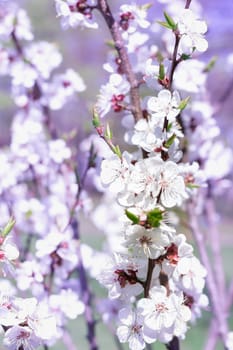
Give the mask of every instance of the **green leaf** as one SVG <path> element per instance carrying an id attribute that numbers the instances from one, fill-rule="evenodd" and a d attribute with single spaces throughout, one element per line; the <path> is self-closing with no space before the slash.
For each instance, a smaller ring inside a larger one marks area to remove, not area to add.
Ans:
<path id="1" fill-rule="evenodd" d="M 6 225 L 1 231 L 1 236 L 5 238 L 11 231 L 13 227 L 14 226 L 16 221 L 15 220 L 13 217 L 11 217 Z"/>
<path id="2" fill-rule="evenodd" d="M 166 142 L 164 146 L 168 149 L 169 147 L 170 149 L 170 147 L 173 143 L 176 137 L 176 136 L 174 133 Z"/>
<path id="3" fill-rule="evenodd" d="M 114 146 L 114 150 L 113 148 L 115 154 L 120 158 L 122 157 L 122 155 L 119 145 Z"/>
<path id="4" fill-rule="evenodd" d="M 178 109 L 182 110 L 181 111 L 185 109 L 190 100 L 190 96 L 187 97 L 181 101 L 178 107 Z"/>
<path id="5" fill-rule="evenodd" d="M 112 137 L 113 135 L 109 125 L 109 123 L 107 123 L 105 133 L 105 137 L 110 140 L 112 140 Z"/>
<path id="6" fill-rule="evenodd" d="M 183 61 L 190 59 L 191 57 L 191 55 L 183 53 L 181 56 L 181 60 L 185 60 Z"/>
<path id="7" fill-rule="evenodd" d="M 159 63 L 162 63 L 164 59 L 164 58 L 161 52 L 159 50 L 156 54 L 156 57 Z"/>
<path id="8" fill-rule="evenodd" d="M 33 211 L 29 209 L 29 210 L 26 211 L 25 215 L 26 219 L 30 219 L 33 214 Z"/>
<path id="9" fill-rule="evenodd" d="M 187 187 L 191 189 L 200 188 L 200 186 L 196 184 L 192 183 L 187 183 L 186 186 Z"/>
<path id="10" fill-rule="evenodd" d="M 217 56 L 213 56 L 209 62 L 207 64 L 203 70 L 203 72 L 207 73 L 211 71 L 211 70 L 214 66 L 218 58 Z"/>
<path id="11" fill-rule="evenodd" d="M 157 23 L 166 28 L 171 29 L 172 29 L 169 24 L 168 24 L 165 22 L 161 21 L 157 21 Z"/>
<path id="12" fill-rule="evenodd" d="M 140 6 L 139 6 L 142 10 L 146 10 L 150 9 L 153 5 L 153 3 L 147 3 L 145 4 L 144 4 Z"/>
<path id="13" fill-rule="evenodd" d="M 115 49 L 115 47 L 116 49 L 115 44 L 113 40 L 108 40 L 105 42 L 107 46 L 113 49 Z"/>
<path id="14" fill-rule="evenodd" d="M 160 223 L 163 218 L 163 212 L 158 208 L 153 209 L 152 211 L 148 212 L 147 217 L 147 223 L 152 227 L 159 227 L 160 225 Z"/>
<path id="15" fill-rule="evenodd" d="M 125 212 L 125 213 L 129 220 L 130 219 L 133 223 L 134 224 L 138 224 L 139 222 L 139 217 L 134 214 L 126 209 Z"/>
<path id="16" fill-rule="evenodd" d="M 162 80 L 165 78 L 165 72 L 164 65 L 161 63 L 160 62 L 159 69 L 159 79 Z"/>
<path id="17" fill-rule="evenodd" d="M 175 30 L 177 29 L 177 25 L 172 18 L 173 17 L 170 17 L 164 10 L 164 16 L 166 20 L 167 24 L 168 24 L 170 29 Z"/>
<path id="18" fill-rule="evenodd" d="M 99 115 L 95 107 L 93 110 L 93 114 L 92 123 L 95 128 L 99 127 L 101 125 Z"/>
<path id="19" fill-rule="evenodd" d="M 172 127 L 172 122 L 170 122 L 167 127 L 167 131 L 170 131 Z"/>

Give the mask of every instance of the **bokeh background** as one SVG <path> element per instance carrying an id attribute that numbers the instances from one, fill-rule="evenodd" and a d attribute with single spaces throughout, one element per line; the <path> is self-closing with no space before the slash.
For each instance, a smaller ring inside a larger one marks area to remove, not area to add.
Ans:
<path id="1" fill-rule="evenodd" d="M 102 66 L 106 59 L 106 42 L 110 37 L 107 29 L 101 18 L 99 18 L 100 27 L 99 31 L 89 30 L 71 29 L 67 31 L 62 31 L 58 18 L 56 18 L 53 0 L 17 0 L 29 13 L 32 23 L 36 40 L 44 40 L 56 43 L 63 55 L 64 59 L 60 70 L 71 67 L 79 72 L 84 79 L 88 89 L 73 101 L 60 112 L 53 116 L 54 121 L 61 132 L 77 129 L 77 136 L 75 142 L 79 143 L 83 139 L 84 135 L 92 130 L 91 121 L 91 107 L 95 102 L 101 84 L 106 82 L 107 74 L 103 71 Z M 218 58 L 214 68 L 209 75 L 208 82 L 208 89 L 211 102 L 215 105 L 219 99 L 224 98 L 224 102 L 220 107 L 215 117 L 222 131 L 222 135 L 227 145 L 233 148 L 233 0 L 199 0 L 203 7 L 204 19 L 208 22 L 209 30 L 207 36 L 209 44 L 209 50 L 201 58 L 207 62 L 214 56 Z M 219 223 L 225 268 L 228 281 L 232 275 L 233 237 L 232 231 L 233 227 L 233 190 L 231 187 L 224 196 L 219 198 L 216 204 L 219 211 Z M 1 79 L 0 84 L 0 146 L 8 143 L 10 138 L 10 126 L 15 107 L 10 96 L 10 88 L 8 79 Z M 187 338 L 182 344 L 182 350 L 195 350 L 202 349 L 207 335 L 207 327 L 209 320 L 208 311 L 198 322 L 196 326 L 189 330 Z M 71 334 L 75 341 L 78 350 L 89 350 L 85 337 L 85 323 L 81 318 L 70 324 Z M 97 324 L 97 335 L 101 350 L 117 350 L 116 346 L 106 328 L 102 324 Z M 84 232 L 84 241 L 95 247 L 100 247 L 101 243 L 93 227 L 85 222 L 80 224 Z M 155 0 L 150 2 L 155 4 L 152 11 L 153 17 L 157 19 L 162 18 L 162 5 Z M 109 2 L 114 10 L 122 4 L 130 1 L 113 0 Z M 104 294 L 103 290 L 93 281 L 92 286 L 99 297 Z M 65 350 L 63 343 L 50 348 L 54 350 Z M 165 349 L 163 345 L 155 344 L 152 349 Z M 233 313 L 231 313 L 231 322 L 233 330 Z M 219 343 L 218 350 L 224 349 Z M 116 135 L 120 143 L 121 135 Z M 137 3 L 144 3 L 144 1 L 137 1 Z M 124 345 L 121 349 L 128 349 Z"/>

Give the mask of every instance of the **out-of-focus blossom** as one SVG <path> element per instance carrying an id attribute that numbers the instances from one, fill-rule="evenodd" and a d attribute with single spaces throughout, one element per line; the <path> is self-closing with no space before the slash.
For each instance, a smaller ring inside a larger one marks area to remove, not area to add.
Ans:
<path id="1" fill-rule="evenodd" d="M 181 45 L 184 53 L 191 53 L 193 49 L 195 49 L 200 52 L 206 51 L 208 47 L 208 43 L 204 36 L 207 31 L 207 27 L 206 23 L 198 18 L 192 10 L 188 9 L 184 9 L 181 14 L 177 24 L 178 24 L 178 29 L 181 36 Z"/>

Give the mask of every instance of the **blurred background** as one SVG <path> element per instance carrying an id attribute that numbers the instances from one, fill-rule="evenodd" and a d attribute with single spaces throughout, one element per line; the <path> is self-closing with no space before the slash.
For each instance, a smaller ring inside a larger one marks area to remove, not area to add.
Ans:
<path id="1" fill-rule="evenodd" d="M 102 70 L 102 65 L 106 60 L 106 42 L 110 37 L 107 29 L 101 18 L 99 18 L 100 30 L 91 30 L 72 29 L 65 31 L 61 30 L 60 21 L 56 18 L 53 0 L 34 1 L 30 0 L 17 0 L 18 3 L 28 11 L 34 30 L 35 40 L 44 40 L 56 43 L 63 55 L 63 62 L 60 69 L 72 68 L 81 74 L 87 86 L 87 90 L 60 112 L 55 114 L 57 128 L 63 132 L 76 128 L 78 132 L 76 140 L 77 144 L 82 140 L 85 134 L 92 131 L 91 118 L 91 108 L 96 100 L 100 85 L 106 82 L 108 75 Z M 209 29 L 207 35 L 209 46 L 208 52 L 202 55 L 201 59 L 208 62 L 212 56 L 217 56 L 217 61 L 208 78 L 208 86 L 210 98 L 213 104 L 222 99 L 223 103 L 219 107 L 215 117 L 222 131 L 222 137 L 233 150 L 233 19 L 233 0 L 199 0 L 203 8 L 204 18 L 207 22 Z M 232 233 L 233 223 L 232 211 L 233 199 L 233 191 L 231 187 L 228 192 L 224 194 L 224 198 L 220 197 L 217 204 L 221 218 L 219 223 L 222 234 L 222 242 L 225 267 L 228 281 L 232 275 L 232 257 L 233 237 Z M 15 107 L 11 99 L 9 81 L 4 78 L 0 83 L 0 146 L 8 143 L 10 139 L 10 126 Z M 187 338 L 183 343 L 181 348 L 187 350 L 195 350 L 202 349 L 207 335 L 206 331 L 209 317 L 207 312 L 188 333 Z M 85 323 L 80 319 L 70 324 L 71 333 L 77 345 L 77 350 L 88 350 L 88 346 L 85 340 Z M 100 350 L 117 350 L 116 346 L 112 340 L 112 336 L 107 332 L 104 326 L 98 325 L 97 328 Z M 93 246 L 98 245 L 93 227 L 83 224 L 84 230 L 88 231 L 86 241 Z M 151 14 L 155 19 L 162 18 L 162 5 L 154 1 L 150 1 L 154 4 Z M 114 10 L 124 3 L 132 3 L 129 1 L 113 0 L 109 2 Z M 94 289 L 99 296 L 105 293 L 92 281 Z M 66 350 L 62 344 L 58 344 L 50 349 L 59 350 Z M 165 349 L 163 345 L 155 344 L 152 349 Z M 146 3 L 140 0 L 136 3 Z M 224 349 L 219 344 L 218 349 Z M 121 349 L 128 349 L 124 345 Z M 233 328 L 233 316 L 231 322 Z"/>

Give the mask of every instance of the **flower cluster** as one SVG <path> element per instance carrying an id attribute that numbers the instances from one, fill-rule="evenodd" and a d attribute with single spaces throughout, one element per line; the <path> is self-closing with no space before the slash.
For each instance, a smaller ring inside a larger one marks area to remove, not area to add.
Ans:
<path id="1" fill-rule="evenodd" d="M 151 21 L 149 11 L 151 4 L 139 5 L 135 3 L 122 4 L 114 14 L 107 0 L 54 0 L 56 14 L 64 29 L 82 27 L 97 29 L 100 14 L 110 30 L 112 41 L 108 41 L 109 53 L 103 68 L 108 75 L 107 82 L 101 85 L 93 113 L 93 124 L 98 134 L 81 140 L 79 150 L 76 144 L 75 133 L 62 134 L 54 120 L 57 112 L 87 87 L 81 76 L 71 68 L 61 72 L 62 56 L 56 46 L 46 41 L 35 42 L 31 24 L 26 12 L 16 4 L 9 2 L 0 2 L 0 75 L 11 81 L 11 95 L 17 108 L 12 119 L 11 138 L 8 146 L 1 147 L 0 163 L 0 273 L 4 278 L 0 280 L 0 325 L 5 349 L 33 350 L 41 346 L 47 349 L 61 338 L 67 348 L 74 348 L 67 326 L 68 321 L 83 315 L 86 321 L 88 342 L 91 350 L 98 350 L 95 329 L 97 311 L 118 343 L 128 343 L 130 350 L 141 350 L 158 340 L 171 350 L 179 349 L 178 341 L 184 339 L 190 326 L 209 305 L 209 298 L 203 293 L 207 279 L 211 304 L 215 317 L 211 329 L 219 328 L 216 337 L 220 336 L 227 350 L 232 348 L 232 332 L 229 332 L 225 315 L 230 302 L 224 300 L 218 241 L 212 243 L 218 266 L 214 277 L 206 254 L 203 239 L 196 240 L 202 259 L 200 263 L 182 228 L 191 228 L 195 235 L 197 214 L 208 215 L 210 198 L 230 186 L 227 179 L 232 163 L 232 153 L 219 138 L 220 129 L 213 117 L 215 112 L 206 97 L 207 74 L 214 64 L 199 61 L 198 55 L 208 49 L 206 37 L 207 27 L 197 2 L 191 5 L 191 1 L 158 0 L 166 5 L 163 21 Z M 78 220 L 88 212 L 88 224 L 94 224 L 97 230 L 105 234 L 104 251 L 97 251 L 82 242 L 80 234 L 84 224 Z M 115 136 L 106 120 L 111 114 L 122 123 L 124 139 L 115 144 Z M 107 289 L 108 298 L 96 298 L 88 283 L 88 277 L 94 278 Z M 192 206 L 192 212 L 188 222 L 185 210 Z M 210 227 L 214 223 L 207 217 Z"/>
<path id="2" fill-rule="evenodd" d="M 25 11 L 19 8 L 16 4 L 5 4 L 1 5 L 1 27 L 0 36 L 2 40 L 0 67 L 0 73 L 10 78 L 12 85 L 12 96 L 18 109 L 12 121 L 10 146 L 2 149 L 1 155 L 0 188 L 1 202 L 0 206 L 1 218 L 0 223 L 3 227 L 11 214 L 16 222 L 14 230 L 9 234 L 12 221 L 0 233 L 0 268 L 4 277 L 14 276 L 19 295 L 25 296 L 30 292 L 31 298 L 15 297 L 14 287 L 10 285 L 4 290 L 4 283 L 1 279 L 0 323 L 4 333 L 3 343 L 7 349 L 35 349 L 41 345 L 51 344 L 63 336 L 67 320 L 73 319 L 84 313 L 85 307 L 82 301 L 80 285 L 71 276 L 77 269 L 82 260 L 78 256 L 78 243 L 71 226 L 71 212 L 76 213 L 81 207 L 82 197 L 77 201 L 80 186 L 77 181 L 72 160 L 73 153 L 66 139 L 59 135 L 52 122 L 52 111 L 60 109 L 78 93 L 85 90 L 85 85 L 80 75 L 70 68 L 63 73 L 56 72 L 62 61 L 62 57 L 55 45 L 44 41 L 30 43 L 33 38 L 30 22 Z"/>
<path id="3" fill-rule="evenodd" d="M 190 321 L 194 321 L 208 304 L 208 298 L 202 293 L 205 283 L 206 269 L 194 255 L 191 245 L 187 243 L 184 235 L 176 233 L 170 209 L 176 206 L 182 206 L 196 188 L 204 184 L 205 178 L 197 163 L 181 163 L 182 155 L 181 146 L 184 135 L 180 122 L 180 115 L 187 109 L 188 97 L 182 100 L 178 91 L 172 89 L 172 76 L 166 78 L 164 65 L 153 66 L 148 56 L 146 71 L 140 71 L 149 87 L 164 85 L 156 96 L 148 96 L 141 101 L 142 116 L 137 120 L 132 129 L 132 115 L 130 116 L 130 104 L 124 104 L 120 111 L 126 110 L 125 123 L 127 130 L 125 139 L 129 143 L 138 147 L 142 152 L 129 153 L 125 151 L 121 154 L 117 148 L 112 148 L 116 153 L 101 163 L 101 177 L 103 184 L 115 193 L 118 204 L 125 209 L 122 228 L 122 236 L 119 240 L 120 244 L 118 251 L 113 247 L 113 255 L 96 277 L 108 290 L 109 299 L 119 299 L 123 304 L 119 312 L 119 322 L 117 333 L 120 342 L 128 342 L 130 349 L 144 349 L 146 345 L 158 340 L 164 343 L 170 343 L 174 337 L 184 339 Z M 185 27 L 181 21 L 174 24 L 180 50 L 190 39 L 190 48 L 202 51 L 196 42 L 203 40 L 199 26 Z M 123 33 L 124 40 L 128 40 L 134 31 L 130 25 L 136 17 L 132 12 L 128 11 L 124 18 L 121 16 L 120 29 L 128 32 L 128 37 Z M 109 93 L 101 94 L 96 106 L 102 118 L 110 110 L 104 98 Z M 110 93 L 109 102 L 112 95 L 112 86 L 106 85 L 100 89 Z M 104 137 L 99 127 L 101 123 L 97 118 L 95 122 L 99 135 Z M 106 132 L 107 142 L 112 142 L 111 132 Z M 195 24 L 195 15 L 189 10 L 185 10 L 192 17 Z M 110 82 L 116 73 L 110 70 Z M 117 70 L 117 77 L 120 73 L 124 78 L 124 73 Z M 179 72 L 174 77 L 175 85 Z"/>
<path id="4" fill-rule="evenodd" d="M 62 18 L 61 23 L 63 28 L 66 29 L 69 27 L 74 27 L 81 26 L 89 28 L 94 28 L 94 29 L 98 28 L 98 24 L 92 20 L 92 12 L 96 4 L 96 0 L 56 0 L 55 3 L 56 7 L 57 15 Z"/>

